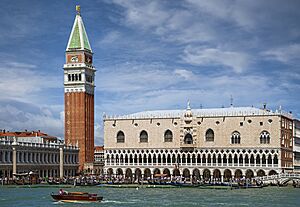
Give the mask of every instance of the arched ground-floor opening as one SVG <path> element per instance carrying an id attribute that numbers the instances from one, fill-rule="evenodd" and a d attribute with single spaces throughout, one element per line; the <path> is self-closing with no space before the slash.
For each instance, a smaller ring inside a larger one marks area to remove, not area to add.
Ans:
<path id="1" fill-rule="evenodd" d="M 149 168 L 146 168 L 144 171 L 144 179 L 151 179 L 151 172 Z"/>
<path id="2" fill-rule="evenodd" d="M 178 170 L 177 168 L 173 170 L 173 176 L 180 176 L 180 173 L 179 168 Z"/>
<path id="3" fill-rule="evenodd" d="M 164 173 L 165 177 L 170 177 L 170 170 L 166 168 L 166 169 L 163 170 L 163 175 Z"/>
<path id="4" fill-rule="evenodd" d="M 203 177 L 204 181 L 209 181 L 211 177 L 211 174 L 209 169 L 204 169 L 203 172 Z"/>
<path id="5" fill-rule="evenodd" d="M 257 172 L 257 176 L 260 177 L 265 176 L 266 175 L 264 170 L 258 170 Z"/>
<path id="6" fill-rule="evenodd" d="M 132 182 L 133 178 L 132 170 L 129 168 L 127 168 L 125 172 L 125 178 L 128 182 Z"/>
<path id="7" fill-rule="evenodd" d="M 190 180 L 190 173 L 189 169 L 184 169 L 183 172 L 183 176 L 186 180 Z"/>
<path id="8" fill-rule="evenodd" d="M 135 171 L 135 180 L 141 180 L 142 176 L 142 172 L 138 167 Z"/>
<path id="9" fill-rule="evenodd" d="M 251 170 L 249 168 L 246 172 L 245 177 L 249 179 L 253 178 L 254 176 L 254 172 Z"/>
<path id="10" fill-rule="evenodd" d="M 268 175 L 271 175 L 269 176 L 273 175 L 277 175 L 278 173 L 274 170 L 270 170 Z"/>
<path id="11" fill-rule="evenodd" d="M 123 170 L 120 168 L 118 168 L 116 172 L 116 175 L 123 175 Z"/>
<path id="12" fill-rule="evenodd" d="M 198 180 L 198 182 L 201 178 L 200 172 L 199 169 L 194 169 L 193 172 L 193 178 L 194 180 Z"/>
<path id="13" fill-rule="evenodd" d="M 239 169 L 238 168 L 235 172 L 235 177 L 234 175 L 235 179 L 241 179 L 243 176 L 242 171 Z"/>
<path id="14" fill-rule="evenodd" d="M 156 176 L 161 174 L 159 169 L 157 168 L 153 170 L 153 175 Z"/>
<path id="15" fill-rule="evenodd" d="M 219 169 L 215 169 L 213 172 L 213 179 L 217 181 L 221 181 L 221 173 Z"/>
<path id="16" fill-rule="evenodd" d="M 110 178 L 113 174 L 113 169 L 111 168 L 110 167 L 107 171 L 107 174 Z"/>
<path id="17" fill-rule="evenodd" d="M 224 180 L 225 182 L 229 182 L 232 178 L 232 174 L 231 170 L 227 169 L 225 169 L 224 172 Z"/>

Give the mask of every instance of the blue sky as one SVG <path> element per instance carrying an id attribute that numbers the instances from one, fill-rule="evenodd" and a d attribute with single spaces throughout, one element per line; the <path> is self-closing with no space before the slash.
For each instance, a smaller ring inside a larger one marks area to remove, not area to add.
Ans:
<path id="1" fill-rule="evenodd" d="M 64 53 L 75 16 L 75 5 L 80 4 L 84 23 L 94 54 L 94 64 L 97 70 L 96 76 L 95 113 L 95 144 L 103 144 L 102 116 L 104 112 L 109 115 L 130 113 L 147 110 L 170 109 L 182 109 L 186 107 L 187 99 L 191 101 L 191 108 L 229 107 L 232 94 L 234 106 L 251 106 L 260 107 L 266 102 L 269 109 L 275 110 L 280 106 L 287 111 L 291 111 L 295 117 L 300 118 L 300 23 L 300 2 L 296 0 L 265 0 L 238 1 L 230 0 L 191 0 L 173 1 L 169 0 L 145 1 L 107 0 L 90 1 L 60 0 L 45 1 L 35 0 L 28 1 L 20 0 L 2 0 L 0 9 L 1 13 L 0 24 L 0 129 L 15 130 L 41 130 L 49 134 L 63 137 L 63 65 L 65 61 Z"/>

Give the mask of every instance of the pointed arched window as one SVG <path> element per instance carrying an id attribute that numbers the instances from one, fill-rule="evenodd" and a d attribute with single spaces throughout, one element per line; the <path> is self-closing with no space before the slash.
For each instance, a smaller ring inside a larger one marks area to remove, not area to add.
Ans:
<path id="1" fill-rule="evenodd" d="M 117 134 L 117 143 L 124 143 L 125 141 L 125 135 L 123 131 L 119 131 Z"/>
<path id="2" fill-rule="evenodd" d="M 148 142 L 148 134 L 144 129 L 142 132 L 141 130 L 140 137 L 140 142 Z"/>
<path id="3" fill-rule="evenodd" d="M 214 131 L 212 129 L 208 129 L 206 132 L 205 139 L 207 142 L 213 142 L 214 140 Z"/>
<path id="4" fill-rule="evenodd" d="M 187 144 L 193 144 L 193 139 L 191 134 L 189 133 L 187 133 L 184 138 L 184 143 Z"/>
<path id="5" fill-rule="evenodd" d="M 270 136 L 269 132 L 265 131 L 263 131 L 262 133 L 261 131 L 260 138 L 260 144 L 269 144 L 270 142 Z"/>
<path id="6" fill-rule="evenodd" d="M 171 131 L 170 130 L 166 130 L 165 134 L 164 135 L 164 142 L 172 142 L 173 140 L 173 135 Z"/>
<path id="7" fill-rule="evenodd" d="M 240 144 L 241 140 L 240 133 L 236 131 L 232 133 L 231 138 L 231 144 Z"/>

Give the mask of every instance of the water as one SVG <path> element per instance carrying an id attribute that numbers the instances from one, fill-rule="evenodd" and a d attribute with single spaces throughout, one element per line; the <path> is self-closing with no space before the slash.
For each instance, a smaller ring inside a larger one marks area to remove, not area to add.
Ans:
<path id="1" fill-rule="evenodd" d="M 116 206 L 129 207 L 141 206 L 145 207 L 164 206 L 185 206 L 220 206 L 224 207 L 245 206 L 263 206 L 284 207 L 300 206 L 300 188 L 297 189 L 290 187 L 283 188 L 273 187 L 258 189 L 220 190 L 189 188 L 142 188 L 138 189 L 132 188 L 105 188 L 101 187 L 67 188 L 64 190 L 71 191 L 84 191 L 92 193 L 97 193 L 103 196 L 105 200 L 100 203 L 78 203 L 74 204 L 57 202 L 53 201 L 50 196 L 51 192 L 58 192 L 59 188 L 39 187 L 40 188 L 18 187 L 19 186 L 9 187 L 5 186 L 0 188 L 0 207 L 11 206 L 31 206 L 29 207 L 40 206 L 44 207 L 51 206 L 53 207 L 58 206 L 91 206 L 112 207 Z"/>

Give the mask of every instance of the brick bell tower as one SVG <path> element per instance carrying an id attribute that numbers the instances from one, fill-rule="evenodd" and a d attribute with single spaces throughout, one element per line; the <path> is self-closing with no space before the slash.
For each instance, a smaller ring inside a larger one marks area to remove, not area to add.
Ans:
<path id="1" fill-rule="evenodd" d="M 95 69 L 93 65 L 93 55 L 83 22 L 80 12 L 80 6 L 76 6 L 76 12 L 77 12 L 66 50 L 66 62 L 63 67 L 64 71 L 64 87 L 65 109 L 65 144 L 77 145 L 80 149 L 79 154 L 79 171 L 83 170 L 85 166 L 90 166 L 94 160 L 94 86 Z"/>

